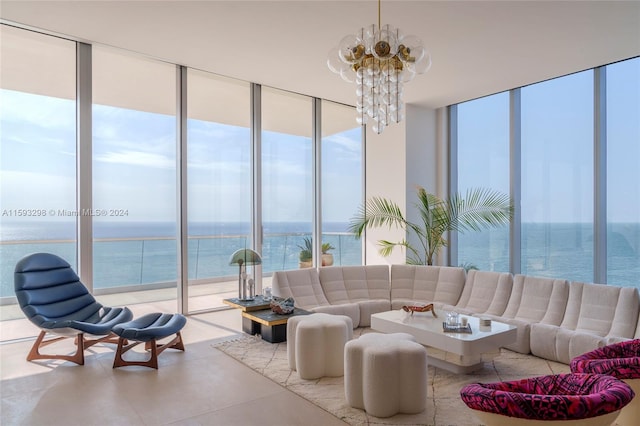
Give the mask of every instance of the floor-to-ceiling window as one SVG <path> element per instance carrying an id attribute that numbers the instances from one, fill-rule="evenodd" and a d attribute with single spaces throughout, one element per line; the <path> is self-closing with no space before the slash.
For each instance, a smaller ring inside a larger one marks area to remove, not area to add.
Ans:
<path id="1" fill-rule="evenodd" d="M 503 173 L 504 184 L 515 185 L 517 220 L 520 246 L 509 248 L 511 259 L 521 259 L 516 271 L 524 274 L 564 278 L 574 281 L 603 282 L 618 285 L 638 286 L 637 276 L 640 269 L 640 129 L 640 58 L 634 58 L 592 70 L 577 73 L 510 91 L 509 107 L 495 103 L 501 94 L 456 105 L 457 123 L 457 136 L 453 142 L 457 148 L 457 178 L 461 187 L 467 182 L 484 182 L 488 173 L 493 173 L 496 162 L 505 157 L 505 152 L 493 152 L 493 145 L 486 140 L 481 147 L 490 153 L 490 158 L 484 157 L 470 141 L 492 122 L 503 123 L 502 135 L 508 131 L 511 146 L 509 174 Z M 466 236 L 461 236 L 457 248 L 460 260 L 476 246 L 493 256 L 481 243 L 470 243 Z M 477 163 L 491 164 L 490 171 L 485 166 L 474 170 L 473 159 L 484 158 Z"/>
<path id="2" fill-rule="evenodd" d="M 314 190 L 312 182 L 313 175 L 312 114 L 312 98 L 264 87 L 261 92 L 262 124 L 262 188 L 263 244 L 262 248 L 263 272 L 267 273 L 280 270 L 293 269 L 302 266 L 311 266 L 311 241 L 313 226 L 313 208 Z"/>
<path id="3" fill-rule="evenodd" d="M 187 177 L 188 248 L 189 300 L 190 310 L 198 310 L 222 305 L 221 297 L 210 296 L 236 290 L 237 283 L 237 266 L 229 266 L 229 257 L 237 249 L 251 247 L 251 182 L 250 85 L 245 82 L 223 78 L 202 71 L 189 70 L 187 76 L 187 112 L 188 116 L 187 151 L 188 172 Z"/>
<path id="4" fill-rule="evenodd" d="M 521 153 L 522 175 L 522 263 L 521 270 L 524 274 L 567 278 L 589 282 L 593 280 L 593 110 L 593 71 L 587 71 L 525 87 L 521 91 L 522 141 Z"/>
<path id="5" fill-rule="evenodd" d="M 357 265 L 362 263 L 362 242 L 354 237 L 348 230 L 349 222 L 360 206 L 363 195 L 363 157 L 362 128 L 355 122 L 353 108 L 323 100 L 321 110 L 322 143 L 321 147 L 322 229 L 322 266 L 337 265 Z"/>
<path id="6" fill-rule="evenodd" d="M 250 91 L 251 84 L 181 67 L 104 46 L 84 44 L 2 25 L 1 115 L 1 249 L 2 304 L 15 301 L 12 289 L 14 264 L 26 252 L 47 251 L 59 254 L 87 277 L 86 284 L 108 306 L 169 299 L 166 310 L 176 303 L 178 276 L 178 211 L 186 211 L 181 201 L 186 200 L 189 299 L 177 309 L 199 310 L 219 306 L 219 289 L 226 285 L 226 298 L 237 290 L 237 267 L 228 264 L 231 253 L 238 248 L 258 246 L 264 259 L 263 272 L 297 268 L 316 229 L 323 229 L 337 264 L 361 264 L 361 244 L 346 233 L 345 223 L 362 200 L 363 180 L 362 130 L 353 120 L 354 108 L 326 103 L 327 117 L 318 121 L 321 100 L 265 87 Z M 186 74 L 186 102 L 181 105 L 177 95 L 177 80 Z M 321 149 L 326 157 L 322 172 L 317 171 L 315 157 Z M 315 228 L 314 208 L 323 211 L 325 221 Z M 177 112 L 187 111 L 186 133 L 179 124 Z M 316 201 L 317 191 L 326 184 L 325 198 Z M 180 170 L 181 155 L 186 154 L 186 170 Z M 184 193 L 179 194 L 178 182 L 187 182 Z"/>
<path id="7" fill-rule="evenodd" d="M 640 286 L 640 68 L 640 57 L 632 60 L 620 62 L 606 67 L 606 92 L 607 200 L 607 282 L 612 284 Z"/>
<path id="8" fill-rule="evenodd" d="M 17 261 L 26 254 L 37 252 L 47 252 L 58 254 L 76 268 L 76 221 L 78 213 L 76 203 L 76 112 L 75 43 L 8 26 L 0 25 L 1 50 L 0 76 L 0 297 L 14 297 L 13 272 Z"/>
<path id="9" fill-rule="evenodd" d="M 174 287 L 166 292 L 166 298 L 175 298 L 176 268 L 176 69 L 173 65 L 126 54 L 112 49 L 94 46 L 92 50 L 93 106 L 93 187 L 94 287 L 95 291 L 112 292 L 124 287 L 145 285 L 145 288 L 162 287 Z"/>
<path id="10" fill-rule="evenodd" d="M 508 92 L 498 94 L 457 105 L 458 135 L 458 191 L 462 194 L 472 188 L 487 188 L 509 194 L 509 96 Z M 509 226 L 505 226 L 476 232 L 466 232 L 458 236 L 458 258 L 459 264 L 484 270 L 501 271 L 509 271 Z"/>

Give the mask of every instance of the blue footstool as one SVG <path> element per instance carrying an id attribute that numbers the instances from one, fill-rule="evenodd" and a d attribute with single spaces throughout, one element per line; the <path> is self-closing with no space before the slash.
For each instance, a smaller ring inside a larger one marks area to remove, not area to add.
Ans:
<path id="1" fill-rule="evenodd" d="M 115 334 L 119 336 L 117 348 L 114 361 L 113 368 L 124 366 L 144 366 L 158 369 L 158 363 L 157 358 L 165 349 L 170 348 L 176 349 L 184 351 L 184 347 L 180 331 L 186 323 L 186 317 L 180 314 L 174 314 L 152 313 L 130 321 L 116 325 L 112 330 Z M 122 358 L 123 354 L 137 345 L 144 342 L 145 344 L 145 349 L 150 350 L 151 354 L 149 360 L 145 361 L 127 361 Z M 162 339 L 174 334 L 177 334 L 171 341 L 159 345 L 156 341 Z"/>

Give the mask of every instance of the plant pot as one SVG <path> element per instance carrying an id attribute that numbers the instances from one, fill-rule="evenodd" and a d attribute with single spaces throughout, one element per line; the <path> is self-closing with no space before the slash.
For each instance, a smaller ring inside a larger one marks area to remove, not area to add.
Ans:
<path id="1" fill-rule="evenodd" d="M 299 267 L 300 269 L 309 268 L 313 266 L 313 262 L 310 260 L 308 261 L 300 261 L 299 263 Z"/>
<path id="2" fill-rule="evenodd" d="M 322 266 L 332 266 L 334 262 L 334 259 L 333 254 L 329 253 L 325 254 L 322 254 Z"/>

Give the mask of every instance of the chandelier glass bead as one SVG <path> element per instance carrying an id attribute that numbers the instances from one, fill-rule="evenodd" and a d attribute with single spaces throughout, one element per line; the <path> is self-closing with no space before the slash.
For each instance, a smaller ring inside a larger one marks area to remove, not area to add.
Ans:
<path id="1" fill-rule="evenodd" d="M 390 25 L 379 25 L 373 24 L 365 28 L 361 28 L 358 33 L 345 36 L 329 54 L 327 64 L 330 70 L 349 83 L 356 82 L 356 99 L 357 120 L 359 124 L 371 123 L 374 131 L 379 134 L 392 122 L 399 123 L 404 117 L 403 84 L 412 80 L 416 74 L 426 73 L 431 65 L 431 57 L 425 49 L 420 39 L 412 35 L 403 35 L 400 30 Z"/>

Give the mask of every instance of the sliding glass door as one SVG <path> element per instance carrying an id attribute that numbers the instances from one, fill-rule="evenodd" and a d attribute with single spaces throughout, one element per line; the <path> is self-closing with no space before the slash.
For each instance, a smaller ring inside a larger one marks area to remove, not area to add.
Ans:
<path id="1" fill-rule="evenodd" d="M 237 296 L 237 266 L 229 265 L 230 256 L 236 249 L 250 247 L 251 213 L 251 148 L 250 125 L 250 87 L 248 83 L 224 78 L 194 70 L 188 70 L 187 77 L 188 96 L 187 179 L 189 311 L 195 311 L 223 306 L 222 299 L 226 297 Z"/>
<path id="2" fill-rule="evenodd" d="M 122 293 L 120 297 L 110 296 L 109 305 L 122 304 L 131 299 L 122 292 L 145 291 L 138 297 L 142 300 L 176 300 L 176 127 L 175 66 L 127 54 L 107 48 L 92 47 L 93 89 L 93 248 L 94 290 L 101 294 Z"/>
<path id="3" fill-rule="evenodd" d="M 75 268 L 77 267 L 76 228 L 77 221 L 76 188 L 76 132 L 75 43 L 0 24 L 1 53 L 0 77 L 0 298 L 14 298 L 13 274 L 17 261 L 27 254 L 35 252 L 50 252 L 63 258 Z M 3 315 L 3 319 L 23 318 L 21 312 L 14 310 Z"/>
<path id="4" fill-rule="evenodd" d="M 313 225 L 313 204 L 314 190 L 312 180 L 313 175 L 312 116 L 312 98 L 291 93 L 263 87 L 261 92 L 262 124 L 262 222 L 263 241 L 262 254 L 263 262 L 262 269 L 264 273 L 301 267 L 311 267 L 313 261 L 310 248 Z"/>

